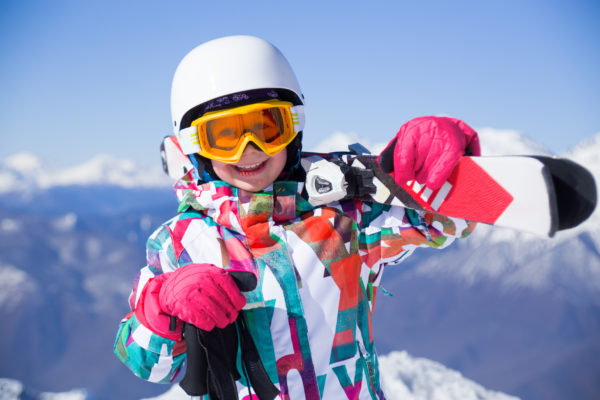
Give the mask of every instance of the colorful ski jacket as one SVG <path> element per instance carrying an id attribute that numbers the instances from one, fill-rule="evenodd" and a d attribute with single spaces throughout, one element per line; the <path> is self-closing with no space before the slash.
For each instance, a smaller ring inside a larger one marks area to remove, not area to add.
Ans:
<path id="1" fill-rule="evenodd" d="M 260 193 L 247 193 L 218 180 L 198 186 L 188 180 L 180 180 L 175 187 L 181 202 L 178 215 L 164 224 L 152 234 L 147 243 L 147 264 L 136 278 L 130 301 L 132 312 L 122 321 L 115 344 L 115 353 L 137 376 L 153 382 L 168 383 L 174 380 L 185 360 L 185 345 L 181 339 L 180 326 L 174 331 L 169 329 L 169 318 L 165 314 L 150 321 L 147 310 L 153 308 L 142 304 L 153 277 L 193 263 L 209 263 L 225 269 L 252 272 L 258 279 L 257 289 L 244 293 L 247 303 L 242 312 L 270 379 L 280 391 L 280 399 L 384 399 L 370 320 L 384 266 L 399 263 L 419 247 L 445 248 L 455 239 L 469 234 L 474 226 L 467 221 L 365 201 L 348 200 L 314 208 L 300 195 L 303 183 L 278 181 Z M 237 382 L 240 399 L 249 398 L 244 378 Z"/>

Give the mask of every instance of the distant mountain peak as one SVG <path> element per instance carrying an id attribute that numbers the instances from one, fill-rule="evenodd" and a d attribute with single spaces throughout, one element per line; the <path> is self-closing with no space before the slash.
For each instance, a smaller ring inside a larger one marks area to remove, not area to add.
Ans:
<path id="1" fill-rule="evenodd" d="M 58 168 L 45 160 L 41 159 L 33 154 L 24 152 L 11 155 L 0 162 L 0 193 L 19 192 L 43 189 L 59 186 L 86 185 L 110 185 L 131 188 L 141 187 L 145 188 L 158 187 L 167 187 L 172 184 L 172 180 L 165 175 L 160 166 L 148 169 L 140 167 L 130 160 L 118 158 L 110 155 L 100 154 L 81 164 L 64 168 Z"/>
<path id="2" fill-rule="evenodd" d="M 600 132 L 595 135 L 581 142 L 566 153 L 565 156 L 584 165 L 591 170 L 595 177 L 596 183 L 600 182 Z"/>
<path id="3" fill-rule="evenodd" d="M 482 148 L 482 154 L 486 156 L 507 155 L 550 155 L 551 153 L 546 147 L 538 143 L 519 132 L 515 130 L 499 129 L 489 127 L 477 128 Z"/>
<path id="4" fill-rule="evenodd" d="M 19 152 L 8 157 L 4 160 L 4 164 L 9 167 L 13 169 L 22 173 L 26 173 L 34 171 L 39 171 L 42 167 L 42 162 L 40 158 L 31 153 L 27 152 Z"/>
<path id="5" fill-rule="evenodd" d="M 433 398 L 451 400 L 473 399 L 490 400 L 518 400 L 518 398 L 499 392 L 489 390 L 477 383 L 466 378 L 460 373 L 434 361 L 423 358 L 414 358 L 405 351 L 395 351 L 379 357 L 380 367 L 383 385 L 386 390 L 386 397 L 391 400 L 412 400 Z"/>

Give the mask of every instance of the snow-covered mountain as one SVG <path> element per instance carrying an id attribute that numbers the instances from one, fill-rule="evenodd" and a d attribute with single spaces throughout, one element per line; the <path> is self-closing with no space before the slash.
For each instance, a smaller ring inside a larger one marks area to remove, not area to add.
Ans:
<path id="1" fill-rule="evenodd" d="M 420 400 L 424 399 L 439 400 L 516 400 L 516 397 L 495 391 L 489 390 L 471 380 L 466 378 L 459 372 L 452 370 L 441 364 L 427 359 L 413 357 L 404 351 L 396 351 L 380 357 L 380 368 L 382 372 L 382 382 L 388 400 Z"/>
<path id="2" fill-rule="evenodd" d="M 67 392 L 73 388 L 86 388 L 98 399 L 136 399 L 161 395 L 166 388 L 140 381 L 127 371 L 111 353 L 118 320 L 128 311 L 127 300 L 131 282 L 144 261 L 144 243 L 153 228 L 174 214 L 176 203 L 168 186 L 172 183 L 159 171 L 138 175 L 138 169 L 127 162 L 99 157 L 97 161 L 65 169 L 54 169 L 33 156 L 22 154 L 0 161 L 0 318 L 4 323 L 0 335 L 0 352 L 9 363 L 0 363 L 0 376 L 15 379 L 46 392 Z M 387 269 L 382 284 L 393 297 L 379 295 L 374 315 L 374 332 L 380 355 L 404 349 L 413 355 L 440 362 L 483 386 L 528 399 L 600 398 L 600 257 L 599 210 L 581 226 L 548 239 L 480 225 L 472 236 L 441 252 L 433 250 L 419 251 L 404 263 Z M 382 358 L 395 366 L 406 363 L 403 371 L 386 366 L 386 372 L 401 377 L 416 398 L 449 399 L 433 392 L 414 394 L 419 387 L 453 386 L 451 378 L 436 381 L 438 365 L 404 355 Z M 547 154 L 547 150 L 515 132 L 479 129 L 484 154 Z M 588 167 L 600 183 L 600 134 L 565 155 Z M 341 135 L 336 141 L 356 142 L 355 137 Z M 362 143 L 374 150 L 384 144 Z"/>
<path id="3" fill-rule="evenodd" d="M 159 167 L 148 169 L 137 167 L 133 161 L 120 159 L 107 155 L 98 155 L 83 164 L 62 169 L 54 167 L 48 162 L 41 159 L 30 153 L 18 153 L 7 158 L 0 163 L 0 193 L 21 192 L 28 192 L 38 189 L 46 189 L 59 186 L 84 185 L 113 185 L 128 188 L 141 188 L 166 187 L 172 183 Z"/>
<path id="4" fill-rule="evenodd" d="M 0 400 L 92 400 L 87 394 L 86 390 L 77 390 L 77 389 L 62 393 L 38 392 L 25 387 L 22 383 L 16 380 L 6 379 L 0 378 Z"/>

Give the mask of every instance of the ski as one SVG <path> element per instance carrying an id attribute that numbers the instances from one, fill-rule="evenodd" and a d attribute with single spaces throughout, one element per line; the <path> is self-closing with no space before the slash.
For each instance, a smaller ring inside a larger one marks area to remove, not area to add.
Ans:
<path id="1" fill-rule="evenodd" d="M 330 161 L 338 157 L 357 171 L 364 170 L 372 171 L 374 188 L 368 195 L 372 200 L 380 203 L 407 207 L 413 209 L 434 212 L 444 215 L 551 237 L 558 231 L 575 227 L 587 219 L 593 213 L 597 200 L 596 186 L 592 174 L 582 166 L 568 159 L 544 156 L 496 156 L 462 157 L 449 178 L 438 190 L 432 190 L 414 181 L 401 185 L 395 184 L 392 176 L 379 165 L 376 156 L 361 154 L 339 154 L 333 158 L 324 154 L 311 153 L 304 164 L 307 175 L 307 190 L 310 197 L 317 198 L 323 194 L 325 175 L 320 176 L 319 168 L 309 164 L 317 163 L 320 156 Z M 316 180 L 320 182 L 318 188 L 311 187 Z"/>

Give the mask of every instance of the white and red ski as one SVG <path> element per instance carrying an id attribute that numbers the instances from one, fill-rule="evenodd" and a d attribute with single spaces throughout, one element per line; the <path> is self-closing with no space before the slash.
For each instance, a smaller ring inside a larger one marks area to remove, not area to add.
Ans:
<path id="1" fill-rule="evenodd" d="M 552 237 L 556 231 L 571 228 L 578 225 L 590 216 L 596 205 L 596 185 L 593 177 L 587 169 L 567 159 L 543 156 L 497 156 L 463 157 L 453 171 L 446 183 L 438 190 L 433 191 L 413 181 L 401 186 L 392 185 L 393 180 L 390 175 L 382 171 L 374 156 L 359 155 L 351 165 L 374 170 L 377 191 L 371 195 L 375 201 L 416 209 L 436 212 L 445 215 Z"/>

